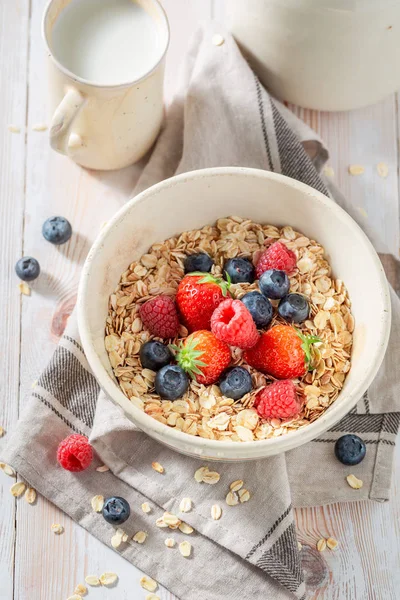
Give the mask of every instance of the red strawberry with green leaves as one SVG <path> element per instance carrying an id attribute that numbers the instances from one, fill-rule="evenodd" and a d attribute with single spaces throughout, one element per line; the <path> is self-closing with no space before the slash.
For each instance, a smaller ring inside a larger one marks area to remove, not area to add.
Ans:
<path id="1" fill-rule="evenodd" d="M 317 337 L 313 336 L 305 336 L 299 331 L 293 327 L 288 325 L 276 325 L 261 335 L 259 340 L 256 345 L 245 351 L 244 358 L 249 365 L 263 373 L 271 375 L 278 379 L 288 379 L 301 377 L 308 371 L 311 361 L 311 348 L 314 343 L 322 341 Z"/>
<path id="2" fill-rule="evenodd" d="M 211 330 L 211 317 L 215 309 L 228 295 L 230 281 L 226 281 L 220 278 L 215 277 L 209 273 L 202 273 L 196 272 L 187 275 L 183 278 L 178 287 L 176 298 L 176 303 L 183 323 L 187 328 L 191 332 L 199 330 Z"/>
<path id="3" fill-rule="evenodd" d="M 201 330 L 193 333 L 186 338 L 180 346 L 170 346 L 176 354 L 176 359 L 180 367 L 199 383 L 206 385 L 214 384 L 219 378 L 222 373 L 229 365 L 231 361 L 231 355 L 229 346 L 224 342 L 216 338 L 214 334 L 207 330 Z"/>

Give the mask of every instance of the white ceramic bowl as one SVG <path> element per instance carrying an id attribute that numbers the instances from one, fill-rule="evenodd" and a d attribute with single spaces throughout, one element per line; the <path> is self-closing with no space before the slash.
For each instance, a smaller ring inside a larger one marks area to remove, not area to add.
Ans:
<path id="1" fill-rule="evenodd" d="M 290 450 L 318 436 L 331 427 L 353 407 L 371 383 L 379 368 L 387 345 L 390 328 L 390 303 L 387 281 L 379 259 L 369 240 L 355 222 L 343 210 L 327 197 L 304 184 L 280 175 L 255 169 L 229 167 L 200 170 L 168 179 L 150 188 L 127 203 L 100 233 L 89 254 L 82 273 L 78 298 L 79 330 L 86 355 L 94 374 L 102 388 L 139 428 L 157 440 L 180 452 L 204 458 L 220 460 L 244 460 L 265 457 Z M 127 266 L 146 252 L 152 243 L 162 241 L 185 230 L 196 229 L 230 214 L 247 217 L 257 222 L 291 226 L 318 241 L 324 246 L 335 276 L 343 280 L 348 288 L 356 324 L 351 369 L 339 396 L 333 405 L 315 422 L 300 430 L 277 438 L 253 442 L 225 442 L 202 439 L 175 430 L 155 420 L 134 406 L 120 390 L 113 374 L 104 345 L 104 331 L 109 297 Z"/>

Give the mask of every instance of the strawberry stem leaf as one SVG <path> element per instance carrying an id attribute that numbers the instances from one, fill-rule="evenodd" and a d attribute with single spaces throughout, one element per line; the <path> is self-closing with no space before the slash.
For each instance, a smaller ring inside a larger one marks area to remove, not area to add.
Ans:
<path id="1" fill-rule="evenodd" d="M 309 336 L 302 334 L 300 330 L 296 329 L 297 334 L 303 342 L 301 346 L 304 352 L 305 356 L 305 362 L 308 370 L 314 370 L 310 367 L 312 360 L 312 348 L 315 343 L 321 343 L 322 341 L 318 336 L 308 335 Z"/>
<path id="2" fill-rule="evenodd" d="M 198 276 L 203 277 L 197 283 L 204 284 L 210 283 L 217 285 L 221 290 L 224 297 L 227 297 L 231 284 L 231 278 L 226 272 L 227 278 L 226 282 L 223 278 L 216 277 L 210 273 L 198 272 L 192 272 L 186 276 Z"/>
<path id="3" fill-rule="evenodd" d="M 193 339 L 180 344 L 179 346 L 171 344 L 169 347 L 174 354 L 178 364 L 192 379 L 196 380 L 195 375 L 203 375 L 202 367 L 207 367 L 206 363 L 200 360 L 204 353 L 203 351 L 195 350 L 199 340 Z"/>

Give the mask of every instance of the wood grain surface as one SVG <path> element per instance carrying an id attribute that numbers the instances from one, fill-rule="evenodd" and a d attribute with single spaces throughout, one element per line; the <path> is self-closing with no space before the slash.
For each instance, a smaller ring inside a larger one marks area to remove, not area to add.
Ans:
<path id="1" fill-rule="evenodd" d="M 51 356 L 74 304 L 80 270 L 91 243 L 102 225 L 128 198 L 141 171 L 142 163 L 119 172 L 99 173 L 85 170 L 50 150 L 46 133 L 32 130 L 37 123 L 48 123 L 46 56 L 40 34 L 40 24 L 45 0 L 0 0 L 0 229 L 0 270 L 2 307 L 0 325 L 2 363 L 0 425 L 8 432 L 13 429 L 32 384 Z M 63 600 L 72 594 L 75 586 L 88 574 L 114 570 L 120 577 L 117 588 L 94 590 L 98 600 L 144 600 L 146 594 L 139 585 L 140 572 L 88 534 L 41 496 L 32 507 L 22 499 L 16 501 L 8 491 L 13 480 L 0 472 L 0 600 Z M 354 503 L 296 511 L 297 526 L 304 550 L 309 597 L 327 600 L 394 600 L 400 597 L 400 491 L 398 481 L 400 470 L 400 452 L 397 448 L 391 503 L 386 504 Z M 323 137 L 331 151 L 330 162 L 341 190 L 355 204 L 354 216 L 368 230 L 379 251 L 399 255 L 398 153 L 397 149 L 399 110 L 395 95 L 376 105 L 362 110 L 339 114 L 291 108 Z M 171 40 L 166 71 L 166 100 L 170 99 L 177 84 L 181 62 L 190 36 L 201 21 L 211 17 L 224 21 L 223 0 L 163 0 L 171 24 Z M 13 268 L 21 254 L 36 256 L 44 273 L 32 287 L 31 297 L 20 296 Z M 41 236 L 42 221 L 55 214 L 64 215 L 72 222 L 75 234 L 66 246 L 52 247 Z M 341 544 L 336 552 L 316 553 L 315 545 L 320 536 L 335 536 Z M 361 164 L 365 170 L 361 176 L 351 176 L 347 168 L 353 164 Z M 50 530 L 52 522 L 64 524 L 65 534 L 56 537 Z M 385 179 L 377 173 L 378 162 L 388 165 L 388 175 Z M 174 600 L 172 594 L 163 589 L 158 593 L 163 600 Z M 20 128 L 20 133 L 12 133 L 7 129 L 11 124 Z"/>

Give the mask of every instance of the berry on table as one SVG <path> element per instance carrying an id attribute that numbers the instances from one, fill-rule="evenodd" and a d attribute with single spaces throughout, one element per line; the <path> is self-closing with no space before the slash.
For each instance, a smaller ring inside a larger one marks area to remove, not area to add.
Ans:
<path id="1" fill-rule="evenodd" d="M 227 369 L 222 375 L 219 385 L 221 393 L 225 396 L 232 399 L 237 400 L 241 398 L 246 394 L 250 392 L 252 388 L 252 381 L 250 373 L 244 368 L 239 366 L 235 366 Z"/>
<path id="2" fill-rule="evenodd" d="M 71 225 L 68 220 L 63 217 L 59 216 L 55 216 L 50 218 L 45 221 L 42 227 L 42 233 L 45 239 L 51 243 L 56 245 L 60 245 L 66 243 L 71 237 L 72 233 L 72 229 Z"/>
<path id="3" fill-rule="evenodd" d="M 190 332 L 201 330 L 210 330 L 210 326 L 211 317 L 215 309 L 224 299 L 228 295 L 229 283 L 208 273 L 201 273 L 196 272 L 187 275 L 182 279 L 178 287 L 176 298 L 178 309 L 184 324 Z"/>
<path id="4" fill-rule="evenodd" d="M 273 315 L 273 307 L 269 300 L 262 294 L 256 291 L 252 291 L 247 293 L 240 299 L 250 313 L 257 327 L 262 328 L 267 326 L 271 322 Z"/>
<path id="5" fill-rule="evenodd" d="M 144 326 L 155 336 L 166 339 L 173 338 L 178 334 L 179 328 L 179 323 L 178 316 L 174 301 L 171 297 L 164 295 L 160 295 L 145 302 L 140 308 L 140 316 Z"/>
<path id="6" fill-rule="evenodd" d="M 175 400 L 183 396 L 189 387 L 189 378 L 183 369 L 177 365 L 167 365 L 158 370 L 155 380 L 155 390 L 158 395 L 164 399 L 171 400 Z"/>
<path id="7" fill-rule="evenodd" d="M 211 330 L 216 337 L 226 343 L 243 349 L 250 348 L 256 344 L 259 336 L 255 323 L 250 313 L 246 307 L 240 300 L 226 299 L 216 308 L 211 318 Z"/>
<path id="8" fill-rule="evenodd" d="M 264 272 L 259 279 L 259 284 L 260 290 L 267 298 L 274 299 L 280 299 L 289 293 L 290 285 L 289 277 L 285 271 L 275 269 L 271 269 Z"/>
<path id="9" fill-rule="evenodd" d="M 231 258 L 226 261 L 223 268 L 223 272 L 226 273 L 229 278 L 230 282 L 234 284 L 239 283 L 253 283 L 255 278 L 255 269 L 252 263 L 249 259 L 245 258 Z"/>
<path id="10" fill-rule="evenodd" d="M 297 395 L 295 386 L 292 380 L 288 380 L 276 381 L 259 392 L 256 397 L 255 406 L 260 417 L 267 419 L 277 418 L 282 419 L 292 418 L 300 412 L 300 403 Z"/>
<path id="11" fill-rule="evenodd" d="M 278 307 L 278 314 L 287 321 L 297 323 L 304 322 L 309 316 L 310 309 L 308 301 L 302 294 L 294 293 L 290 293 L 281 300 Z"/>
<path id="12" fill-rule="evenodd" d="M 219 378 L 224 370 L 229 366 L 231 359 L 230 348 L 226 343 L 220 340 L 211 332 L 207 330 L 200 330 L 189 335 L 179 347 L 171 346 L 176 352 L 176 359 L 181 368 L 199 383 L 206 385 L 214 384 Z"/>
<path id="13" fill-rule="evenodd" d="M 256 345 L 245 351 L 244 358 L 249 365 L 265 374 L 269 374 L 278 379 L 285 379 L 301 377 L 306 373 L 311 361 L 311 348 L 313 344 L 320 341 L 319 337 L 311 336 L 305 336 L 293 327 L 288 325 L 276 325 L 261 335 Z"/>
<path id="14" fill-rule="evenodd" d="M 214 262 L 208 254 L 201 252 L 202 253 L 192 254 L 187 256 L 184 261 L 184 270 L 185 274 L 196 272 L 200 272 L 205 273 L 210 272 Z"/>
<path id="15" fill-rule="evenodd" d="M 335 444 L 335 454 L 338 460 L 345 465 L 357 465 L 363 460 L 366 454 L 366 444 L 359 436 L 352 434 L 347 434 L 338 438 Z"/>
<path id="16" fill-rule="evenodd" d="M 106 499 L 102 510 L 102 514 L 105 520 L 109 523 L 113 525 L 119 525 L 125 522 L 129 518 L 130 514 L 130 505 L 124 498 L 116 496 L 118 497 L 111 497 Z"/>
<path id="17" fill-rule="evenodd" d="M 24 257 L 18 260 L 15 266 L 15 271 L 17 275 L 21 280 L 26 281 L 32 281 L 38 277 L 40 273 L 40 266 L 38 261 L 35 258 L 27 256 L 29 257 Z"/>
<path id="18" fill-rule="evenodd" d="M 296 256 L 293 251 L 287 248 L 286 245 L 281 242 L 275 242 L 263 252 L 256 266 L 256 272 L 258 279 L 265 271 L 273 269 L 282 270 L 289 274 L 295 270 L 297 261 Z"/>
<path id="19" fill-rule="evenodd" d="M 66 470 L 73 472 L 79 472 L 87 469 L 90 465 L 93 458 L 93 451 L 87 437 L 79 434 L 72 434 L 60 442 L 57 451 L 57 459 L 60 465 Z"/>
<path id="20" fill-rule="evenodd" d="M 141 362 L 143 368 L 149 369 L 153 371 L 157 371 L 163 367 L 171 363 L 173 359 L 172 353 L 168 347 L 160 342 L 155 340 L 151 340 L 142 345 L 139 354 Z"/>

